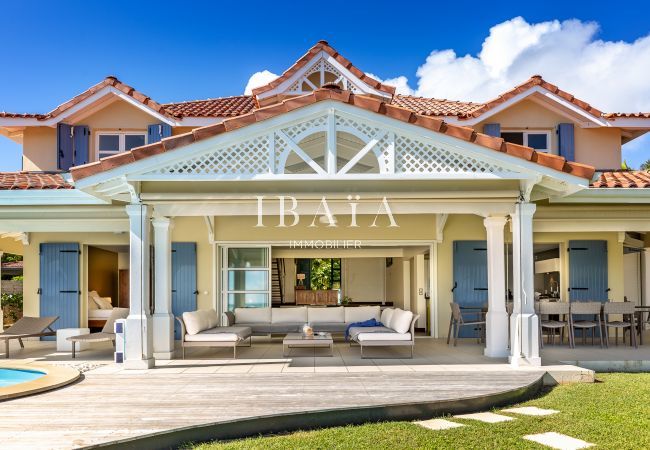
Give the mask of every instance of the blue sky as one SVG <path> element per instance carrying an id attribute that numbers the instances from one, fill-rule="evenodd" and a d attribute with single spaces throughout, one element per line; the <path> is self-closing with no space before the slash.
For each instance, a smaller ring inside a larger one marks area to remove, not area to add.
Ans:
<path id="1" fill-rule="evenodd" d="M 325 39 L 362 69 L 384 79 L 405 76 L 412 88 L 416 88 L 418 70 L 433 50 L 453 49 L 460 58 L 466 54 L 476 56 L 493 26 L 520 16 L 529 24 L 577 19 L 584 23 L 595 22 L 600 26 L 593 40 L 630 43 L 650 34 L 649 7 L 642 2 L 627 1 L 624 8 L 613 7 L 611 2 L 582 1 L 508 2 L 482 2 L 467 8 L 456 3 L 426 2 L 286 2 L 185 2 L 181 8 L 178 2 L 19 2 L 5 2 L 0 17 L 0 27 L 3 31 L 3 62 L 0 74 L 0 110 L 15 112 L 47 112 L 111 73 L 160 102 L 176 101 L 241 94 L 251 75 L 264 69 L 279 74 L 319 39 Z M 1 170 L 20 170 L 19 146 L 0 136 Z M 627 150 L 625 156 L 632 165 L 649 158 L 650 139 L 644 138 Z M 650 105 L 650 90 L 645 89 L 640 105 Z"/>

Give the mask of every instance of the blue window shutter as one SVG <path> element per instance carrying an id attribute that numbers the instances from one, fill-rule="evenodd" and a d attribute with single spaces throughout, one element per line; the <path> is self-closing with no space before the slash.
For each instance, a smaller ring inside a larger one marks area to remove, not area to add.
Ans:
<path id="1" fill-rule="evenodd" d="M 89 140 L 90 136 L 89 127 L 84 125 L 79 125 L 73 127 L 74 165 L 76 166 L 86 164 L 89 162 Z"/>
<path id="2" fill-rule="evenodd" d="M 183 312 L 194 311 L 197 309 L 197 273 L 196 250 L 196 243 L 190 242 L 172 242 L 172 312 L 174 316 L 180 316 Z M 180 339 L 180 327 L 175 320 L 175 339 Z"/>
<path id="3" fill-rule="evenodd" d="M 485 123 L 483 129 L 483 133 L 494 137 L 499 137 L 501 136 L 500 123 Z"/>
<path id="4" fill-rule="evenodd" d="M 57 126 L 57 162 L 59 170 L 67 171 L 72 166 L 74 161 L 73 148 L 72 126 L 64 123 L 59 123 Z"/>
<path id="5" fill-rule="evenodd" d="M 574 125 L 572 123 L 560 123 L 558 126 L 559 154 L 559 155 L 563 157 L 568 161 L 575 161 Z"/>
<path id="6" fill-rule="evenodd" d="M 487 241 L 454 241 L 453 244 L 453 296 L 454 302 L 458 303 L 461 307 L 484 307 L 488 301 L 488 281 L 487 258 Z M 470 327 L 462 327 L 459 336 L 464 337 L 476 337 L 478 332 Z M 470 319 L 474 317 L 467 314 Z"/>
<path id="7" fill-rule="evenodd" d="M 569 296 L 571 301 L 604 301 L 608 300 L 608 270 L 607 241 L 597 240 L 571 240 L 569 244 Z"/>
<path id="8" fill-rule="evenodd" d="M 148 144 L 157 142 L 164 138 L 172 136 L 172 128 L 169 124 L 160 123 L 158 124 L 152 124 L 148 126 L 148 137 L 147 142 Z"/>
<path id="9" fill-rule="evenodd" d="M 40 248 L 40 283 L 39 287 L 40 301 L 40 316 L 58 316 L 59 318 L 53 325 L 53 329 L 70 328 L 76 328 L 80 326 L 79 309 L 80 305 L 79 268 L 80 252 L 78 243 L 41 243 Z M 54 337 L 45 337 L 44 340 L 54 340 Z"/>

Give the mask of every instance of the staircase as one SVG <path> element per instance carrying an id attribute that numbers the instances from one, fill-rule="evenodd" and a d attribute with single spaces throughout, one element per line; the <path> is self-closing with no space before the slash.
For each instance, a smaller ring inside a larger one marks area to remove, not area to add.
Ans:
<path id="1" fill-rule="evenodd" d="M 271 274 L 272 306 L 278 306 L 284 304 L 284 298 L 283 283 L 285 274 L 284 265 L 284 260 L 280 258 L 273 258 L 272 261 Z"/>

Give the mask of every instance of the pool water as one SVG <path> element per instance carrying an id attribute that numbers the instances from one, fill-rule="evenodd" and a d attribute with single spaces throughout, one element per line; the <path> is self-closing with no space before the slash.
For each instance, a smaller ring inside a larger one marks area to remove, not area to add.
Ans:
<path id="1" fill-rule="evenodd" d="M 16 369 L 4 368 L 0 368 L 0 388 L 14 385 L 20 383 L 32 381 L 41 377 L 45 375 L 44 372 L 28 370 Z"/>

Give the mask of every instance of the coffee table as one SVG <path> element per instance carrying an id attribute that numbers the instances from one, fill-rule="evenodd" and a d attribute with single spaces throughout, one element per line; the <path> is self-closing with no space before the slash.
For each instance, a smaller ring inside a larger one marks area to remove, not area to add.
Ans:
<path id="1" fill-rule="evenodd" d="M 333 356 L 333 341 L 331 333 L 315 334 L 312 336 L 307 336 L 300 333 L 288 333 L 283 340 L 283 356 L 288 356 L 287 349 L 292 347 L 313 348 L 328 347 L 330 351 L 330 356 Z"/>

